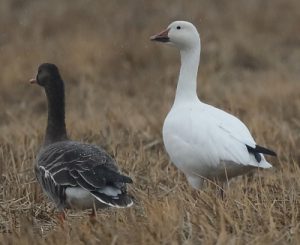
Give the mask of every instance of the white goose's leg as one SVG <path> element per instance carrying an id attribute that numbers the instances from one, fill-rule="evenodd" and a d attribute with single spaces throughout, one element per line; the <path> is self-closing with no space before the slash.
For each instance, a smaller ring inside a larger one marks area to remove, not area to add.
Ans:
<path id="1" fill-rule="evenodd" d="M 193 188 L 197 189 L 201 189 L 201 188 L 203 185 L 204 180 L 201 177 L 197 176 L 186 175 L 188 181 Z"/>

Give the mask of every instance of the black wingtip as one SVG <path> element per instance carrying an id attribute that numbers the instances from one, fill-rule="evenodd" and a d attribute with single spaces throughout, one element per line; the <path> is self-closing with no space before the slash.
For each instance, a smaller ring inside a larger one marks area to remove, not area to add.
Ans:
<path id="1" fill-rule="evenodd" d="M 125 175 L 118 173 L 118 177 L 120 177 L 113 182 L 121 182 L 130 184 L 133 183 L 133 180 L 129 177 Z"/>
<path id="2" fill-rule="evenodd" d="M 268 155 L 277 156 L 276 152 L 272 150 L 268 149 L 258 145 L 257 144 L 255 150 L 258 152 Z"/>
<path id="3" fill-rule="evenodd" d="M 133 181 L 130 177 L 126 176 L 124 176 L 124 183 L 127 183 L 132 184 L 133 182 Z"/>
<path id="4" fill-rule="evenodd" d="M 274 151 L 263 147 L 258 145 L 255 146 L 255 148 L 251 147 L 248 145 L 246 145 L 248 151 L 251 153 L 255 154 L 260 153 L 273 156 L 277 156 L 276 152 L 274 152 Z"/>

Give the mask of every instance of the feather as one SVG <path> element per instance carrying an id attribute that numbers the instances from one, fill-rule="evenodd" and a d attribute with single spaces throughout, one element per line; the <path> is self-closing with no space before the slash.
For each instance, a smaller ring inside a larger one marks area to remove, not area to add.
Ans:
<path id="1" fill-rule="evenodd" d="M 90 192 L 96 192 L 104 189 L 108 186 L 113 186 L 118 189 L 125 196 L 127 195 L 125 183 L 132 183 L 132 179 L 119 173 L 113 159 L 99 147 L 72 141 L 62 141 L 50 145 L 42 149 L 38 156 L 38 162 L 37 171 L 39 176 L 38 179 L 49 197 L 57 202 L 60 197 L 62 203 L 65 197 L 63 191 L 63 190 L 69 187 L 81 187 Z M 98 195 L 98 199 L 101 197 L 106 200 L 104 196 L 106 196 L 105 192 Z"/>
<path id="2" fill-rule="evenodd" d="M 99 201 L 107 205 L 112 207 L 123 208 L 132 206 L 133 202 L 131 197 L 126 194 L 123 194 L 113 197 L 107 195 L 99 192 L 97 191 L 92 191 L 91 194 Z"/>

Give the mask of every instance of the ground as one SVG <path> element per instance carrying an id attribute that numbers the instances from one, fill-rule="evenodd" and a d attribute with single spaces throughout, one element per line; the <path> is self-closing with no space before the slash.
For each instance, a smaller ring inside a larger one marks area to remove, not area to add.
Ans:
<path id="1" fill-rule="evenodd" d="M 0 7 L 0 239 L 0 244 L 300 244 L 300 75 L 300 2 L 296 0 L 248 1 L 244 0 L 220 1 L 184 1 L 178 0 L 154 1 L 113 1 L 72 0 L 35 1 L 1 0 Z M 232 180 L 223 200 L 213 184 L 207 184 L 201 191 L 192 190 L 185 178 L 171 163 L 163 147 L 161 131 L 164 119 L 173 102 L 180 63 L 178 51 L 162 44 L 150 42 L 149 37 L 165 28 L 171 21 L 180 19 L 192 21 L 200 32 L 202 45 L 201 62 L 198 80 L 198 93 L 201 100 L 238 116 L 250 129 L 258 144 L 269 147 L 277 152 L 278 158 L 268 158 L 275 168 Z M 28 80 L 35 76 L 38 65 L 43 62 L 53 62 L 59 67 L 66 84 L 67 126 L 72 139 L 101 145 L 116 158 L 122 172 L 131 176 L 134 182 L 128 189 L 135 198 L 135 205 L 128 209 L 110 209 L 98 211 L 96 220 L 90 221 L 89 212 L 68 211 L 66 221 L 62 226 L 57 220 L 54 207 L 43 194 L 33 175 L 34 159 L 43 139 L 46 122 L 47 107 L 44 92 L 37 86 L 29 85 Z"/>

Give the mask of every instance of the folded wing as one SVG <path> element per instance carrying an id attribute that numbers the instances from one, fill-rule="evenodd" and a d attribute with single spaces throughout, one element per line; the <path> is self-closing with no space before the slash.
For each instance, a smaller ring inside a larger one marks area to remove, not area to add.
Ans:
<path id="1" fill-rule="evenodd" d="M 38 164 L 36 168 L 36 173 L 40 182 L 48 195 L 52 199 L 58 204 L 60 204 L 56 194 L 63 195 L 63 189 L 70 187 L 81 187 L 91 193 L 97 200 L 110 206 L 122 206 L 122 204 L 127 206 L 133 202 L 131 200 L 124 201 L 125 196 L 127 196 L 126 183 L 132 183 L 131 178 L 120 174 L 113 159 L 102 149 L 95 146 L 69 141 L 71 142 L 59 142 L 48 147 L 42 150 L 38 156 Z M 115 192 L 107 191 L 108 187 L 116 190 Z"/>

